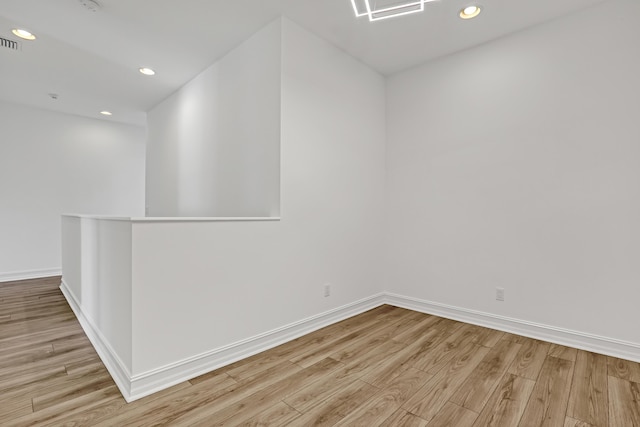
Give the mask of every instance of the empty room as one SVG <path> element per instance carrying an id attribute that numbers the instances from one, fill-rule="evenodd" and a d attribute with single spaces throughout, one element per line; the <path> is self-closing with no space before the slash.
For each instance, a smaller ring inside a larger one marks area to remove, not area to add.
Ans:
<path id="1" fill-rule="evenodd" d="M 1 0 L 0 9 L 0 426 L 267 426 L 640 427 L 640 49 L 639 0 L 141 0 Z"/>

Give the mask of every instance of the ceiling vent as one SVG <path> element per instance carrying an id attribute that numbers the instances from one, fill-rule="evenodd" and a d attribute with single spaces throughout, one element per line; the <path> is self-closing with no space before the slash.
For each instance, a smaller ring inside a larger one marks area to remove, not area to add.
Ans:
<path id="1" fill-rule="evenodd" d="M 18 51 L 22 48 L 20 42 L 0 37 L 0 47 L 4 49 L 10 49 L 8 50 Z"/>

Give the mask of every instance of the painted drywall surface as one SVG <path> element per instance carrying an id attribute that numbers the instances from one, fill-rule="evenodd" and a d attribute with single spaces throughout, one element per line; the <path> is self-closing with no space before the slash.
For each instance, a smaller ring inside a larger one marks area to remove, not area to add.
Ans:
<path id="1" fill-rule="evenodd" d="M 243 216 L 277 216 L 279 208 L 280 110 L 280 27 L 278 22 L 274 22 L 233 50 L 151 111 L 148 116 L 149 125 L 147 187 L 147 202 L 149 216 L 189 216 L 212 217 Z"/>
<path id="2" fill-rule="evenodd" d="M 636 45 L 640 30 L 634 17 L 640 12 L 640 3 L 629 0 L 608 2 L 588 10 L 425 65 L 388 79 L 388 262 L 387 289 L 397 294 L 638 343 L 637 303 L 640 299 L 640 167 L 640 134 L 637 124 L 640 113 L 640 52 Z M 495 287 L 504 287 L 506 302 L 495 302 Z"/>
<path id="3" fill-rule="evenodd" d="M 132 295 L 132 229 L 130 221 L 99 219 L 64 215 L 62 219 L 63 276 L 64 284 L 73 297 L 83 314 L 100 334 L 100 339 L 106 343 L 125 369 L 131 371 L 132 353 L 132 309 L 131 305 Z"/>
<path id="4" fill-rule="evenodd" d="M 282 288 L 283 271 L 289 265 L 283 258 L 278 230 L 281 224 L 268 222 L 230 223 L 172 223 L 134 223 L 133 228 L 133 333 L 134 355 L 132 374 L 136 375 L 202 354 L 286 324 L 290 312 L 297 312 L 300 305 L 308 305 L 310 301 L 300 304 L 287 297 Z M 315 301 L 323 302 L 319 290 Z"/>
<path id="5" fill-rule="evenodd" d="M 144 215 L 144 199 L 145 132 L 143 128 L 72 116 L 0 102 L 0 215 L 0 276 L 44 270 L 61 270 L 60 215 L 65 212 L 98 213 L 109 215 Z"/>
<path id="6" fill-rule="evenodd" d="M 82 300 L 82 284 L 83 278 L 82 274 L 83 270 L 82 236 L 81 219 L 80 217 L 65 216 L 61 217 L 61 257 L 63 278 L 67 288 L 78 302 Z"/>
<path id="7" fill-rule="evenodd" d="M 382 247 L 384 210 L 385 148 L 385 87 L 383 78 L 377 73 L 290 21 L 283 18 L 282 135 L 282 194 L 281 211 L 283 234 L 286 238 L 288 263 L 299 267 L 289 282 L 295 302 L 316 297 L 319 282 L 332 282 L 335 293 L 341 300 L 331 302 L 333 308 L 382 291 Z"/>
<path id="8" fill-rule="evenodd" d="M 83 280 L 83 292 L 89 288 L 96 292 L 90 302 L 92 306 L 89 310 L 93 320 L 126 368 L 130 372 L 132 368 L 132 227 L 128 221 L 111 221 L 88 219 L 82 221 L 91 223 L 83 226 L 91 231 L 89 241 L 83 242 L 83 246 L 94 246 L 83 250 L 83 256 L 90 254 L 94 257 L 97 274 L 93 283 Z M 83 231 L 83 235 L 89 234 Z"/>
<path id="9" fill-rule="evenodd" d="M 382 186 L 384 182 L 384 78 L 355 60 L 288 21 L 282 20 L 282 27 L 282 220 L 274 222 L 142 222 L 133 224 L 133 375 L 137 375 L 247 339 L 373 295 L 381 290 L 382 278 Z M 324 298 L 324 283 L 331 283 L 331 297 Z"/>

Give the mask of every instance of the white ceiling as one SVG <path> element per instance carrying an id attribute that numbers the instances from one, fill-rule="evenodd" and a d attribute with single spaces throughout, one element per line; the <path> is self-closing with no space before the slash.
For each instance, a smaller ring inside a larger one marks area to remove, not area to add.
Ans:
<path id="1" fill-rule="evenodd" d="M 507 34 L 587 7 L 604 0 L 480 0 L 484 12 L 476 19 L 464 21 L 457 17 L 458 11 L 469 4 L 478 3 L 473 0 L 443 0 L 427 3 L 425 12 L 371 23 L 364 17 L 355 19 L 350 0 L 97 0 L 103 7 L 97 12 L 91 12 L 81 5 L 79 0 L 0 0 L 0 36 L 14 39 L 10 29 L 17 27 L 28 29 L 39 37 L 35 42 L 21 42 L 22 50 L 16 53 L 0 47 L 0 100 L 90 117 L 144 125 L 146 112 L 246 38 L 279 16 L 285 16 L 344 50 L 384 75 L 392 74 L 435 58 L 474 46 Z M 140 75 L 136 70 L 141 66 L 154 68 L 158 74 L 150 78 Z M 106 119 L 98 113 L 105 109 L 113 111 L 114 116 Z M 57 100 L 50 99 L 49 93 L 60 94 Z"/>

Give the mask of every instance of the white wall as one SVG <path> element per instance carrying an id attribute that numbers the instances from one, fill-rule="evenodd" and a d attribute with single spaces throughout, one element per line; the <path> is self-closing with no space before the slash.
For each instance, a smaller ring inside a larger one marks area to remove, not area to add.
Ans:
<path id="1" fill-rule="evenodd" d="M 98 213 L 117 215 L 142 215 L 144 211 L 145 130 L 141 128 L 57 113 L 0 102 L 0 249 L 0 281 L 26 277 L 59 274 L 61 266 L 60 253 L 60 215 L 65 212 Z"/>
<path id="2" fill-rule="evenodd" d="M 289 281 L 291 301 L 314 300 L 321 291 L 321 283 L 332 282 L 336 301 L 325 301 L 321 307 L 336 306 L 383 291 L 382 265 L 384 208 L 385 156 L 385 84 L 381 76 L 340 50 L 308 32 L 289 20 L 283 18 L 282 113 L 282 232 L 285 239 L 287 265 L 298 266 Z"/>
<path id="3" fill-rule="evenodd" d="M 189 216 L 212 217 L 243 216 L 277 216 L 279 212 L 280 122 L 280 25 L 275 21 L 204 71 L 169 98 L 153 109 L 148 115 L 149 135 L 147 182 L 147 206 L 149 216 Z"/>
<path id="4" fill-rule="evenodd" d="M 281 144 L 282 220 L 273 222 L 139 222 L 134 225 L 133 372 L 139 374 L 166 366 L 340 307 L 371 296 L 382 290 L 382 232 L 385 137 L 384 79 L 346 54 L 283 18 L 274 24 L 282 34 L 282 139 Z M 332 295 L 326 299 L 322 294 L 325 282 L 332 284 Z M 167 333 L 172 336 L 172 345 L 167 347 Z M 271 37 L 270 33 L 261 32 L 256 37 Z M 152 334 L 148 330 L 159 329 L 164 333 Z M 153 152 L 148 161 L 155 168 Z M 152 302 L 144 296 L 154 294 Z M 207 91 L 199 96 L 212 96 Z M 159 129 L 150 129 L 156 135 Z"/>
<path id="5" fill-rule="evenodd" d="M 393 76 L 388 82 L 388 291 L 449 305 L 639 343 L 637 305 L 640 300 L 640 133 L 638 129 L 640 86 L 640 27 L 637 23 L 640 3 L 633 0 L 617 0 L 575 14 Z M 506 288 L 506 302 L 495 302 L 495 287 Z"/>
<path id="6" fill-rule="evenodd" d="M 72 215 L 64 215 L 61 220 L 62 230 L 62 267 L 64 276 L 61 288 L 83 325 L 91 329 L 86 333 L 95 342 L 94 332 L 99 330 L 99 340 L 107 344 L 108 351 L 114 359 L 119 369 L 126 374 L 130 373 L 132 368 L 132 227 L 131 221 L 120 219 L 106 219 Z M 97 345 L 98 351 L 105 351 Z M 119 378 L 124 375 L 115 373 Z"/>

